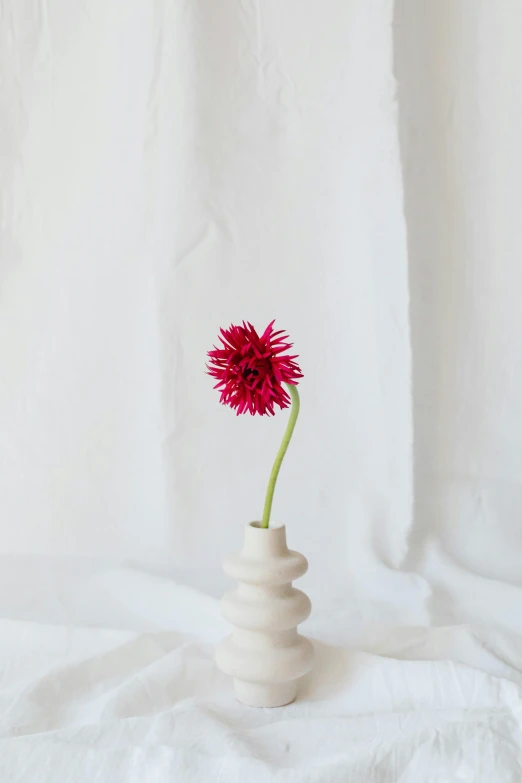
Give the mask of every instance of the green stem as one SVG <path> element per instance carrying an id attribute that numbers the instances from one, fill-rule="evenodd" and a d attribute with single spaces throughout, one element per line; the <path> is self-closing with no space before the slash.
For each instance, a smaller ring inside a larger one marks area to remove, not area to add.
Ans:
<path id="1" fill-rule="evenodd" d="M 292 401 L 292 405 L 286 430 L 280 447 L 273 465 L 267 489 L 262 520 L 261 524 L 261 528 L 268 528 L 269 526 L 273 497 L 276 483 L 281 465 L 285 455 L 293 433 L 298 416 L 300 407 L 300 400 L 298 391 L 296 386 L 291 384 L 285 384 L 289 391 Z"/>

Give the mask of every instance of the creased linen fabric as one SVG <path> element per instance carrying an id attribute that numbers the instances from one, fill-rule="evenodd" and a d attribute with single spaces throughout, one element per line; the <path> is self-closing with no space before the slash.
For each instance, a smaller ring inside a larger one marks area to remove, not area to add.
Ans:
<path id="1" fill-rule="evenodd" d="M 396 0 L 263 1 L 16 0 L 0 4 L 0 783 L 124 783 L 175 780 L 401 783 L 513 783 L 522 777 L 520 719 L 522 590 L 519 481 L 521 426 L 519 217 L 522 57 L 518 41 L 522 12 L 515 2 Z M 273 712 L 239 708 L 212 660 L 214 644 L 226 631 L 215 600 L 226 585 L 220 558 L 241 544 L 243 524 L 260 515 L 266 481 L 287 417 L 238 418 L 220 405 L 203 365 L 220 327 L 247 319 L 263 330 L 272 319 L 291 334 L 303 370 L 301 415 L 274 498 L 274 516 L 287 524 L 289 544 L 309 557 L 310 571 L 299 584 L 312 598 L 314 613 L 303 630 L 313 637 L 318 660 L 295 705 Z"/>

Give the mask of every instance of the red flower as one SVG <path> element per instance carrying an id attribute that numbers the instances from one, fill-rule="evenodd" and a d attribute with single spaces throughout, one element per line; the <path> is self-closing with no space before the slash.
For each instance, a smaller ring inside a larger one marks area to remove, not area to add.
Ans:
<path id="1" fill-rule="evenodd" d="M 251 324 L 231 325 L 229 329 L 220 329 L 222 348 L 215 348 L 207 353 L 210 358 L 207 368 L 208 374 L 217 379 L 218 383 L 213 387 L 221 390 L 220 402 L 229 406 L 237 411 L 237 415 L 249 412 L 253 415 L 257 413 L 274 415 L 274 405 L 277 404 L 281 409 L 289 407 L 291 403 L 290 395 L 283 387 L 283 383 L 297 385 L 298 379 L 303 376 L 298 365 L 294 360 L 298 357 L 282 353 L 292 346 L 283 330 L 273 332 L 273 320 L 260 337 Z"/>

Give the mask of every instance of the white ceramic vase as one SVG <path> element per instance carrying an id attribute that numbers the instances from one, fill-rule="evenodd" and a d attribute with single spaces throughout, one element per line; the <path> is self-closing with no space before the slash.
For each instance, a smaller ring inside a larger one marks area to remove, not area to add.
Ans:
<path id="1" fill-rule="evenodd" d="M 287 547 L 285 525 L 272 525 L 264 530 L 257 521 L 246 526 L 244 544 L 241 551 L 224 559 L 224 571 L 240 583 L 235 591 L 224 595 L 221 602 L 221 610 L 224 617 L 236 627 L 233 634 L 221 643 L 216 652 L 216 661 L 220 669 L 234 678 L 234 688 L 237 699 L 244 704 L 257 707 L 277 707 L 291 703 L 296 698 L 297 680 L 312 668 L 313 649 L 309 640 L 298 634 L 296 626 L 309 616 L 311 609 L 310 600 L 303 592 L 294 588 L 291 582 L 307 572 L 308 564 L 305 557 Z"/>

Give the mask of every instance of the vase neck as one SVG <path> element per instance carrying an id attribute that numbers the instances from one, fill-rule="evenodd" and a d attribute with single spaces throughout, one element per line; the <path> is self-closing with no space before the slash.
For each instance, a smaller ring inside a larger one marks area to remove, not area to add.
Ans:
<path id="1" fill-rule="evenodd" d="M 284 525 L 277 526 L 266 528 L 261 528 L 259 523 L 255 522 L 246 526 L 243 550 L 244 555 L 255 558 L 267 558 L 280 556 L 288 553 L 288 549 L 286 541 L 286 529 Z"/>

